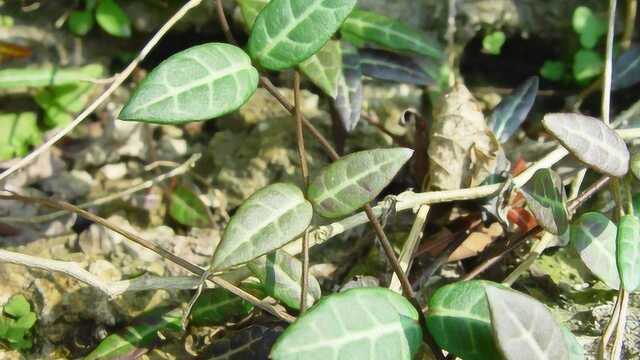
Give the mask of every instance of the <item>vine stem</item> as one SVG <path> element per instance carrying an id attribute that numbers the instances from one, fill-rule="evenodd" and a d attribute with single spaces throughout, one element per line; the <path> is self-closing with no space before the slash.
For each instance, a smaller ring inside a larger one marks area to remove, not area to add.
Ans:
<path id="1" fill-rule="evenodd" d="M 296 134 L 299 157 L 303 183 L 305 194 L 308 187 L 309 177 L 308 171 L 307 158 L 304 141 L 301 106 L 300 73 L 296 70 L 294 73 L 294 96 L 296 127 Z M 308 283 L 309 269 L 309 254 L 308 227 L 302 237 L 302 266 L 301 287 L 300 310 L 301 315 L 306 310 L 307 304 Z"/>
<path id="2" fill-rule="evenodd" d="M 0 182 L 18 170 L 26 166 L 74 129 L 78 125 L 83 121 L 101 104 L 125 81 L 138 65 L 150 52 L 171 28 L 192 9 L 200 4 L 202 0 L 190 0 L 177 11 L 154 35 L 135 58 L 121 73 L 114 77 L 112 84 L 71 122 L 52 137 L 29 154 L 1 173 L 0 174 Z"/>
<path id="3" fill-rule="evenodd" d="M 7 200 L 16 200 L 28 203 L 33 203 L 56 209 L 59 209 L 75 213 L 90 221 L 97 223 L 150 250 L 196 275 L 201 276 L 205 274 L 206 270 L 168 251 L 154 243 L 147 240 L 96 215 L 65 202 L 57 202 L 49 199 L 24 196 L 18 194 L 12 193 L 12 195 L 6 195 L 0 194 L 0 199 Z M 223 288 L 242 298 L 252 304 L 262 309 L 287 322 L 293 322 L 296 318 L 268 303 L 264 302 L 234 285 L 228 281 L 218 276 L 209 276 L 209 280 Z"/>

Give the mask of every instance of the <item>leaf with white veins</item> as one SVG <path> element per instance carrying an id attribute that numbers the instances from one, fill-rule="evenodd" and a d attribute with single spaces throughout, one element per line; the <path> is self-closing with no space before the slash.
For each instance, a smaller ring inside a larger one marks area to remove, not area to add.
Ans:
<path id="1" fill-rule="evenodd" d="M 543 120 L 544 127 L 561 142 L 563 146 L 581 161 L 599 172 L 616 177 L 621 177 L 627 173 L 629 165 L 629 152 L 627 146 L 618 134 L 597 118 L 571 113 L 546 114 Z"/>
<path id="2" fill-rule="evenodd" d="M 282 250 L 276 250 L 276 251 L 258 258 L 252 261 L 247 264 L 249 268 L 260 281 L 266 293 L 276 299 L 281 301 L 288 306 L 294 309 L 299 309 L 301 293 L 302 264 L 299 260 Z M 308 288 L 306 305 L 310 306 L 321 297 L 321 291 L 319 283 L 314 276 L 309 275 L 308 282 Z"/>
<path id="3" fill-rule="evenodd" d="M 376 149 L 352 153 L 331 164 L 322 170 L 310 183 L 307 195 L 309 200 L 313 203 L 315 210 L 321 215 L 328 218 L 335 218 L 347 215 L 361 207 L 375 198 L 391 181 L 397 173 L 413 154 L 413 150 L 405 148 L 392 148 L 390 149 Z"/>
<path id="4" fill-rule="evenodd" d="M 281 247 L 301 234 L 311 222 L 313 211 L 311 204 L 305 199 L 301 190 L 294 185 L 285 183 L 276 183 L 263 188 L 252 195 L 241 205 L 231 219 L 225 230 L 220 243 L 215 251 L 212 262 L 212 269 L 216 271 L 226 269 L 232 266 L 247 262 Z"/>

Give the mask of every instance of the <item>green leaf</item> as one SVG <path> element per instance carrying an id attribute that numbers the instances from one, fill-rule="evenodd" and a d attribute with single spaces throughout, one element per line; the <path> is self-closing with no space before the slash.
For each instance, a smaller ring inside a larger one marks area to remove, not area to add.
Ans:
<path id="1" fill-rule="evenodd" d="M 604 67 L 604 62 L 601 55 L 595 51 L 582 49 L 577 52 L 574 57 L 573 71 L 575 80 L 582 84 L 587 82 L 591 79 L 601 74 Z"/>
<path id="2" fill-rule="evenodd" d="M 593 13 L 590 8 L 583 6 L 578 6 L 573 13 L 573 20 L 572 22 L 574 30 L 580 35 L 580 42 L 583 47 L 591 49 L 597 44 L 600 39 L 607 31 L 607 23 L 596 16 Z"/>
<path id="3" fill-rule="evenodd" d="M 637 265 L 640 265 L 640 222 L 636 216 L 630 215 L 625 215 L 620 219 L 618 227 L 616 249 L 617 267 L 622 286 L 630 293 L 636 290 L 640 284 L 640 270 Z"/>
<path id="4" fill-rule="evenodd" d="M 620 285 L 620 279 L 616 265 L 616 243 L 617 229 L 616 225 L 601 213 L 593 212 L 589 212 L 584 214 L 576 221 L 571 226 L 571 243 L 578 253 L 583 262 L 590 271 L 612 289 L 618 289 Z"/>
<path id="5" fill-rule="evenodd" d="M 406 360 L 413 359 L 421 347 L 422 333 L 418 320 L 418 313 L 404 297 L 390 290 L 382 288 L 360 288 L 349 290 L 323 298 L 318 304 L 308 310 L 286 329 L 273 347 L 270 357 L 275 360 L 296 359 L 366 359 L 372 358 Z"/>
<path id="6" fill-rule="evenodd" d="M 174 220 L 184 225 L 194 227 L 206 227 L 211 225 L 207 212 L 206 206 L 192 191 L 185 187 L 181 186 L 175 189 L 171 195 L 171 200 L 169 209 L 169 213 Z"/>
<path id="7" fill-rule="evenodd" d="M 44 88 L 40 90 L 35 94 L 34 99 L 44 111 L 46 125 L 51 128 L 65 125 L 72 121 L 75 113 L 79 112 L 84 109 L 90 98 L 94 85 L 90 83 L 78 83 Z"/>
<path id="8" fill-rule="evenodd" d="M 276 250 L 276 251 L 258 258 L 248 263 L 248 267 L 252 272 L 260 281 L 266 293 L 276 299 L 281 301 L 288 306 L 296 310 L 300 308 L 302 269 L 302 264 L 299 260 L 282 250 Z M 308 281 L 307 304 L 310 306 L 321 297 L 321 291 L 319 283 L 314 276 L 309 275 Z"/>
<path id="9" fill-rule="evenodd" d="M 15 295 L 9 299 L 9 301 L 4 305 L 3 309 L 5 313 L 10 315 L 16 318 L 20 318 L 28 315 L 31 310 L 31 306 L 27 300 L 24 296 L 19 294 L 20 295 Z"/>
<path id="10" fill-rule="evenodd" d="M 196 326 L 207 326 L 224 325 L 227 321 L 247 315 L 253 308 L 251 304 L 239 297 L 222 288 L 215 288 L 204 291 L 195 303 L 191 312 L 191 317 L 190 324 Z"/>
<path id="11" fill-rule="evenodd" d="M 444 286 L 438 289 L 429 300 L 429 310 L 427 314 L 427 327 L 440 347 L 466 360 L 494 360 L 502 359 L 493 340 L 489 309 L 484 290 L 490 287 L 499 287 L 503 285 L 481 280 L 473 281 L 463 281 Z"/>
<path id="12" fill-rule="evenodd" d="M 251 64 L 251 60 L 240 48 L 222 43 L 209 43 L 193 47 L 173 55 L 164 61 L 149 74 L 136 90 L 131 98 L 119 115 L 119 119 L 161 123 L 171 123 L 176 124 L 219 117 L 237 109 L 245 103 L 257 89 L 258 79 L 258 72 Z"/>
<path id="13" fill-rule="evenodd" d="M 22 329 L 27 330 L 31 328 L 36 323 L 37 319 L 36 314 L 33 312 L 28 312 L 28 313 L 18 318 L 15 322 L 13 326 L 13 327 Z"/>
<path id="14" fill-rule="evenodd" d="M 31 112 L 22 113 L 0 114 L 0 160 L 5 160 L 10 159 L 16 156 L 24 156 L 28 151 L 30 146 L 40 144 L 42 135 L 38 127 L 37 122 L 36 114 Z"/>
<path id="15" fill-rule="evenodd" d="M 362 70 L 360 64 L 360 57 L 357 50 L 347 43 L 343 42 L 341 45 L 343 54 L 342 65 L 342 74 L 339 78 L 337 90 L 337 95 L 334 101 L 334 105 L 343 126 L 347 133 L 351 133 L 356 127 L 360 119 L 362 108 L 363 99 Z"/>
<path id="16" fill-rule="evenodd" d="M 398 51 L 411 52 L 438 59 L 444 59 L 444 54 L 438 42 L 425 33 L 407 26 L 401 21 L 392 19 L 380 14 L 356 9 L 352 13 L 346 20 L 341 28 L 341 32 L 350 36 L 362 39 L 367 42 L 370 42 L 389 49 Z"/>
<path id="17" fill-rule="evenodd" d="M 578 159 L 595 170 L 605 174 L 617 177 L 624 176 L 628 171 L 630 155 L 626 144 L 615 131 L 598 119 L 584 115 L 568 113 L 546 114 L 543 120 L 544 127 L 556 138 Z"/>
<path id="18" fill-rule="evenodd" d="M 482 43 L 484 51 L 489 54 L 494 55 L 499 55 L 504 44 L 506 40 L 506 35 L 501 31 L 496 31 L 485 36 Z"/>
<path id="19" fill-rule="evenodd" d="M 285 183 L 276 183 L 260 189 L 248 198 L 238 209 L 225 229 L 222 239 L 213 256 L 212 269 L 217 271 L 236 265 L 247 262 L 281 247 L 301 234 L 309 225 L 312 219 L 313 211 L 311 204 L 305 199 L 301 190 L 294 185 Z"/>
<path id="20" fill-rule="evenodd" d="M 537 170 L 532 179 L 523 186 L 522 193 L 526 199 L 528 207 L 536 218 L 539 224 L 547 231 L 553 234 L 558 235 L 565 233 L 568 227 L 569 219 L 569 215 L 566 206 L 566 196 L 562 180 L 553 170 L 546 168 Z"/>
<path id="21" fill-rule="evenodd" d="M 168 330 L 177 332 L 182 330 L 182 309 L 178 308 L 168 312 L 164 309 L 155 310 L 145 315 L 135 324 L 127 327 L 120 333 L 110 335 L 100 342 L 100 344 L 88 355 L 83 359 L 87 360 L 108 359 L 119 359 L 135 353 L 138 349 L 148 347 L 163 338 L 160 337 L 161 332 Z"/>
<path id="22" fill-rule="evenodd" d="M 299 68 L 308 78 L 326 94 L 332 98 L 336 98 L 338 84 L 340 80 L 342 67 L 342 54 L 339 40 L 329 40 L 324 47 L 315 54 L 306 60 L 299 64 Z"/>
<path id="23" fill-rule="evenodd" d="M 382 80 L 412 84 L 422 86 L 433 85 L 436 81 L 426 73 L 420 65 L 410 57 L 399 54 L 377 49 L 362 49 L 360 52 L 360 64 L 363 75 Z"/>
<path id="24" fill-rule="evenodd" d="M 618 57 L 613 65 L 612 84 L 612 89 L 617 90 L 630 87 L 640 82 L 640 46 L 634 45 Z"/>
<path id="25" fill-rule="evenodd" d="M 8 69 L 0 70 L 0 88 L 16 88 L 37 87 L 54 86 L 80 82 L 93 79 L 102 76 L 103 68 L 101 65 L 95 64 L 77 68 L 60 68 L 54 67 Z"/>
<path id="26" fill-rule="evenodd" d="M 543 65 L 540 71 L 541 76 L 549 80 L 558 81 L 562 80 L 565 76 L 566 71 L 566 67 L 564 63 L 560 61 L 556 61 L 546 60 Z"/>
<path id="27" fill-rule="evenodd" d="M 71 12 L 68 21 L 68 26 L 70 31 L 77 35 L 82 36 L 86 35 L 92 28 L 94 24 L 94 20 L 93 13 L 87 10 L 83 11 L 78 11 L 76 10 Z"/>
<path id="28" fill-rule="evenodd" d="M 533 76 L 528 79 L 508 96 L 504 98 L 494 109 L 489 117 L 488 124 L 498 140 L 502 143 L 506 142 L 517 130 L 526 119 L 534 103 L 538 91 L 539 81 L 537 76 Z"/>
<path id="29" fill-rule="evenodd" d="M 264 7 L 268 4 L 270 0 L 236 0 L 240 7 L 241 13 L 243 17 L 245 23 L 248 29 L 252 29 L 253 26 L 257 17 Z"/>
<path id="30" fill-rule="evenodd" d="M 390 149 L 377 149 L 352 153 L 327 166 L 311 181 L 308 191 L 308 198 L 313 204 L 316 211 L 321 215 L 328 218 L 335 218 L 347 215 L 373 200 L 391 181 L 397 173 L 413 154 L 413 150 L 405 148 L 392 148 Z"/>
<path id="31" fill-rule="evenodd" d="M 114 0 L 100 0 L 96 9 L 96 21 L 104 31 L 111 35 L 118 37 L 131 37 L 131 22 L 128 16 Z"/>
<path id="32" fill-rule="evenodd" d="M 569 359 L 569 352 L 563 331 L 556 322 L 548 309 L 543 304 L 531 297 L 512 290 L 503 289 L 496 287 L 487 287 L 486 294 L 489 305 L 492 325 L 496 342 L 506 360 L 519 360 L 525 354 L 533 359 Z"/>
<path id="33" fill-rule="evenodd" d="M 309 58 L 324 46 L 337 30 L 354 7 L 356 0 L 273 0 L 261 11 L 256 20 L 249 39 L 248 49 L 251 55 L 259 64 L 268 69 L 279 70 L 290 68 Z"/>

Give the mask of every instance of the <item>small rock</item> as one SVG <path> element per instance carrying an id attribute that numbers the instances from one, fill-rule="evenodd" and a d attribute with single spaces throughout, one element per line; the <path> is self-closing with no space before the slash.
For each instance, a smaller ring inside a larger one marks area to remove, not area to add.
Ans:
<path id="1" fill-rule="evenodd" d="M 100 173 L 108 180 L 117 180 L 122 178 L 126 175 L 128 171 L 127 167 L 125 163 L 119 163 L 115 164 L 108 164 L 104 166 L 100 169 Z"/>
<path id="2" fill-rule="evenodd" d="M 103 281 L 106 282 L 112 282 L 121 280 L 122 276 L 121 272 L 112 264 L 105 260 L 100 259 L 90 264 L 88 271 L 95 275 Z"/>
<path id="3" fill-rule="evenodd" d="M 74 170 L 70 172 L 65 172 L 56 176 L 48 178 L 42 182 L 42 188 L 47 192 L 55 194 L 56 198 L 60 198 L 67 201 L 79 198 L 88 194 L 91 189 L 92 181 L 92 176 L 85 171 Z"/>

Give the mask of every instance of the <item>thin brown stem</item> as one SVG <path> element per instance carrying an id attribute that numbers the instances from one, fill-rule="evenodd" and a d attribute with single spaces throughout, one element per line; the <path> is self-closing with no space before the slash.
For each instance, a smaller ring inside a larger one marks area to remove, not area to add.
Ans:
<path id="1" fill-rule="evenodd" d="M 302 269 L 301 290 L 300 311 L 301 315 L 305 311 L 307 306 L 307 302 L 309 271 L 309 229 L 307 228 L 302 239 Z"/>
<path id="2" fill-rule="evenodd" d="M 296 71 L 294 73 L 294 102 L 295 106 L 294 110 L 294 114 L 296 121 L 296 133 L 297 143 L 303 182 L 305 189 L 308 187 L 309 175 L 303 132 L 301 105 L 300 76 L 300 72 Z"/>
<path id="3" fill-rule="evenodd" d="M 304 126 L 326 151 L 333 162 L 341 157 L 340 156 L 326 138 L 302 115 L 302 122 Z M 296 113 L 294 105 L 289 102 L 271 82 L 266 76 L 262 75 L 260 78 L 260 84 L 288 111 L 292 114 Z"/>
<path id="4" fill-rule="evenodd" d="M 215 3 L 219 22 L 223 32 L 228 42 L 234 45 L 238 46 L 238 43 L 230 29 L 230 27 L 225 15 L 222 0 L 216 0 Z"/>
<path id="5" fill-rule="evenodd" d="M 391 244 L 383 230 L 382 226 L 373 212 L 372 207 L 368 204 L 364 206 L 365 212 L 374 230 L 386 256 L 390 263 L 394 272 L 400 281 L 404 296 L 408 299 L 417 310 L 419 314 L 420 322 L 426 330 L 426 319 L 409 281 L 398 260 Z M 432 337 L 429 331 L 424 331 L 425 340 L 430 347 L 437 359 L 444 359 L 444 356 L 441 350 Z"/>

